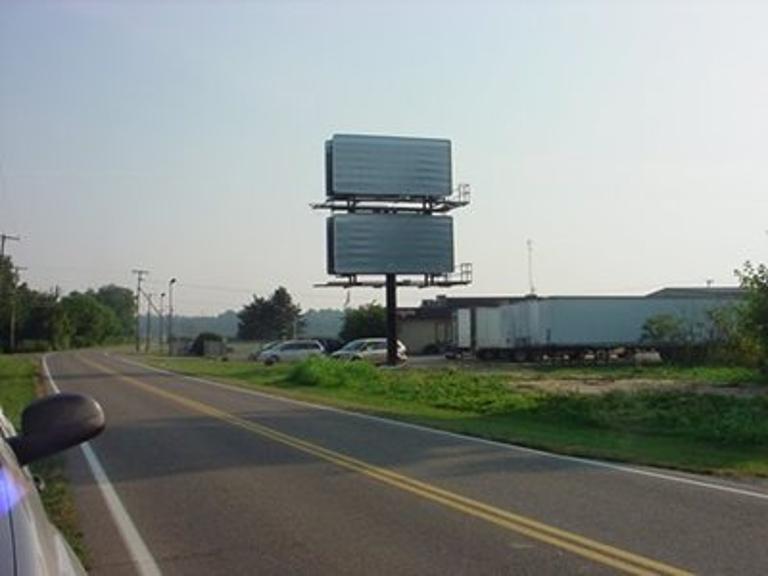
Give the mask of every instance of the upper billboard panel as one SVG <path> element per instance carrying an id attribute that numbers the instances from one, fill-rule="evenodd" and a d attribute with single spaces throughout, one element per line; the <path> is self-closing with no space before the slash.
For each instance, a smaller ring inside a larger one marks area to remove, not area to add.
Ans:
<path id="1" fill-rule="evenodd" d="M 448 216 L 432 216 L 416 214 L 363 214 L 336 214 L 327 219 L 328 259 L 328 273 L 333 274 L 440 274 L 454 272 L 453 238 L 453 219 Z"/>
<path id="2" fill-rule="evenodd" d="M 345 198 L 370 198 L 385 199 L 445 197 L 452 195 L 451 140 L 440 139 L 355 135 L 334 135 L 326 144 L 326 192 L 328 197 Z"/>

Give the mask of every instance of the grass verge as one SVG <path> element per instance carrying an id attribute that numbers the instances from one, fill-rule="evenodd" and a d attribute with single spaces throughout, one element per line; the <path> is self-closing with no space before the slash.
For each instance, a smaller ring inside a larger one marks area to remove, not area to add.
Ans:
<path id="1" fill-rule="evenodd" d="M 427 370 L 419 369 L 381 370 L 364 363 L 342 363 L 325 359 L 314 359 L 292 366 L 265 367 L 257 363 L 215 361 L 200 359 L 149 358 L 150 364 L 182 373 L 211 378 L 246 387 L 261 389 L 292 397 L 386 416 L 457 432 L 569 454 L 659 466 L 704 473 L 738 476 L 768 476 L 768 397 L 740 397 L 697 393 L 681 389 L 667 390 L 614 391 L 602 394 L 560 393 L 510 387 L 508 374 L 481 373 L 458 369 Z M 595 377 L 582 368 L 583 378 Z M 541 368 L 542 373 L 551 374 L 552 368 Z"/>
<path id="2" fill-rule="evenodd" d="M 73 499 L 69 485 L 63 456 L 53 456 L 30 465 L 31 472 L 44 482 L 45 488 L 39 492 L 50 521 L 60 530 L 83 564 L 87 569 L 88 561 L 83 539 L 83 535 L 78 526 L 78 521 Z M 16 355 L 12 356 L 2 355 L 0 359 L 0 407 L 18 430 L 22 409 L 44 391 L 39 384 L 39 357 L 32 355 Z"/>

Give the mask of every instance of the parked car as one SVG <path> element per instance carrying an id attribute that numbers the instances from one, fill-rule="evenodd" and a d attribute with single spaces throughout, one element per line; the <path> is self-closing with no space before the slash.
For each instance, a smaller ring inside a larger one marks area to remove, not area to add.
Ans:
<path id="1" fill-rule="evenodd" d="M 103 430 L 105 421 L 101 407 L 91 398 L 74 394 L 56 394 L 33 402 L 22 412 L 21 433 L 17 432 L 0 410 L 0 574 L 45 576 L 72 575 L 86 575 L 85 570 L 61 534 L 48 520 L 38 493 L 37 483 L 25 465 L 88 440 Z"/>
<path id="2" fill-rule="evenodd" d="M 333 358 L 352 361 L 357 360 L 364 360 L 378 364 L 383 364 L 387 362 L 387 340 L 384 338 L 368 338 L 364 339 L 353 340 L 331 355 Z M 398 340 L 398 361 L 403 362 L 407 360 L 407 350 L 403 343 Z"/>
<path id="3" fill-rule="evenodd" d="M 282 343 L 282 341 L 271 341 L 267 342 L 259 348 L 257 348 L 247 356 L 249 360 L 254 360 L 258 361 L 260 354 Z"/>
<path id="4" fill-rule="evenodd" d="M 274 345 L 264 350 L 258 355 L 257 360 L 269 365 L 279 362 L 301 361 L 312 356 L 325 355 L 325 350 L 321 343 L 316 340 L 288 340 Z"/>

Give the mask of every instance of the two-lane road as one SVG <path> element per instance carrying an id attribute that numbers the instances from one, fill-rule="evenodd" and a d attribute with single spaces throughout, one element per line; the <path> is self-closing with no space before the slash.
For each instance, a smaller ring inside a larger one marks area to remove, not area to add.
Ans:
<path id="1" fill-rule="evenodd" d="M 83 452 L 73 451 L 71 461 L 76 498 L 95 574 L 594 574 L 765 574 L 768 570 L 768 489 L 759 487 L 608 465 L 554 456 L 319 407 L 162 372 L 99 352 L 55 354 L 46 359 L 52 379 L 61 390 L 90 394 L 104 406 L 108 429 Z"/>

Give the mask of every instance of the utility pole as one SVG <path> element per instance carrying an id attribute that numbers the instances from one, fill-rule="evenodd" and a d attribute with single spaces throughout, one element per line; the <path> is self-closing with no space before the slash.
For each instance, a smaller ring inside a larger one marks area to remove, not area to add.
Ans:
<path id="1" fill-rule="evenodd" d="M 16 241 L 20 241 L 20 237 L 17 235 L 9 235 L 1 232 L 0 237 L 0 257 L 5 257 L 5 244 L 7 240 Z"/>
<path id="2" fill-rule="evenodd" d="M 386 285 L 385 289 L 386 293 L 386 320 L 387 342 L 387 364 L 394 367 L 398 362 L 397 318 L 397 300 L 396 296 L 397 282 L 395 274 L 386 274 L 385 279 Z"/>
<path id="3" fill-rule="evenodd" d="M 17 302 L 16 283 L 15 279 L 12 279 L 11 292 L 11 305 L 10 316 L 9 339 L 9 348 L 11 352 L 14 352 L 16 348 L 16 308 Z M 16 274 L 21 271 L 26 270 L 26 267 L 14 267 L 12 271 Z"/>
<path id="4" fill-rule="evenodd" d="M 142 296 L 143 294 L 147 301 L 146 333 L 145 352 L 149 352 L 151 344 L 151 313 L 153 310 L 158 317 L 162 322 L 162 311 L 152 301 L 153 294 L 142 291 Z"/>
<path id="5" fill-rule="evenodd" d="M 167 331 L 168 335 L 167 339 L 168 341 L 168 353 L 171 357 L 173 350 L 173 324 L 172 326 L 173 318 L 173 287 L 177 280 L 175 277 L 169 280 L 168 287 L 168 294 L 169 298 L 168 305 L 168 327 Z"/>
<path id="6" fill-rule="evenodd" d="M 153 306 L 152 299 L 152 294 L 144 292 L 147 302 L 146 331 L 145 353 L 149 353 L 150 346 L 151 330 L 151 310 Z"/>
<path id="7" fill-rule="evenodd" d="M 135 330 L 136 340 L 135 344 L 136 352 L 140 352 L 140 297 L 142 292 L 141 285 L 144 277 L 150 273 L 146 270 L 139 269 L 135 269 L 131 272 L 137 275 L 136 304 L 136 325 Z"/>

